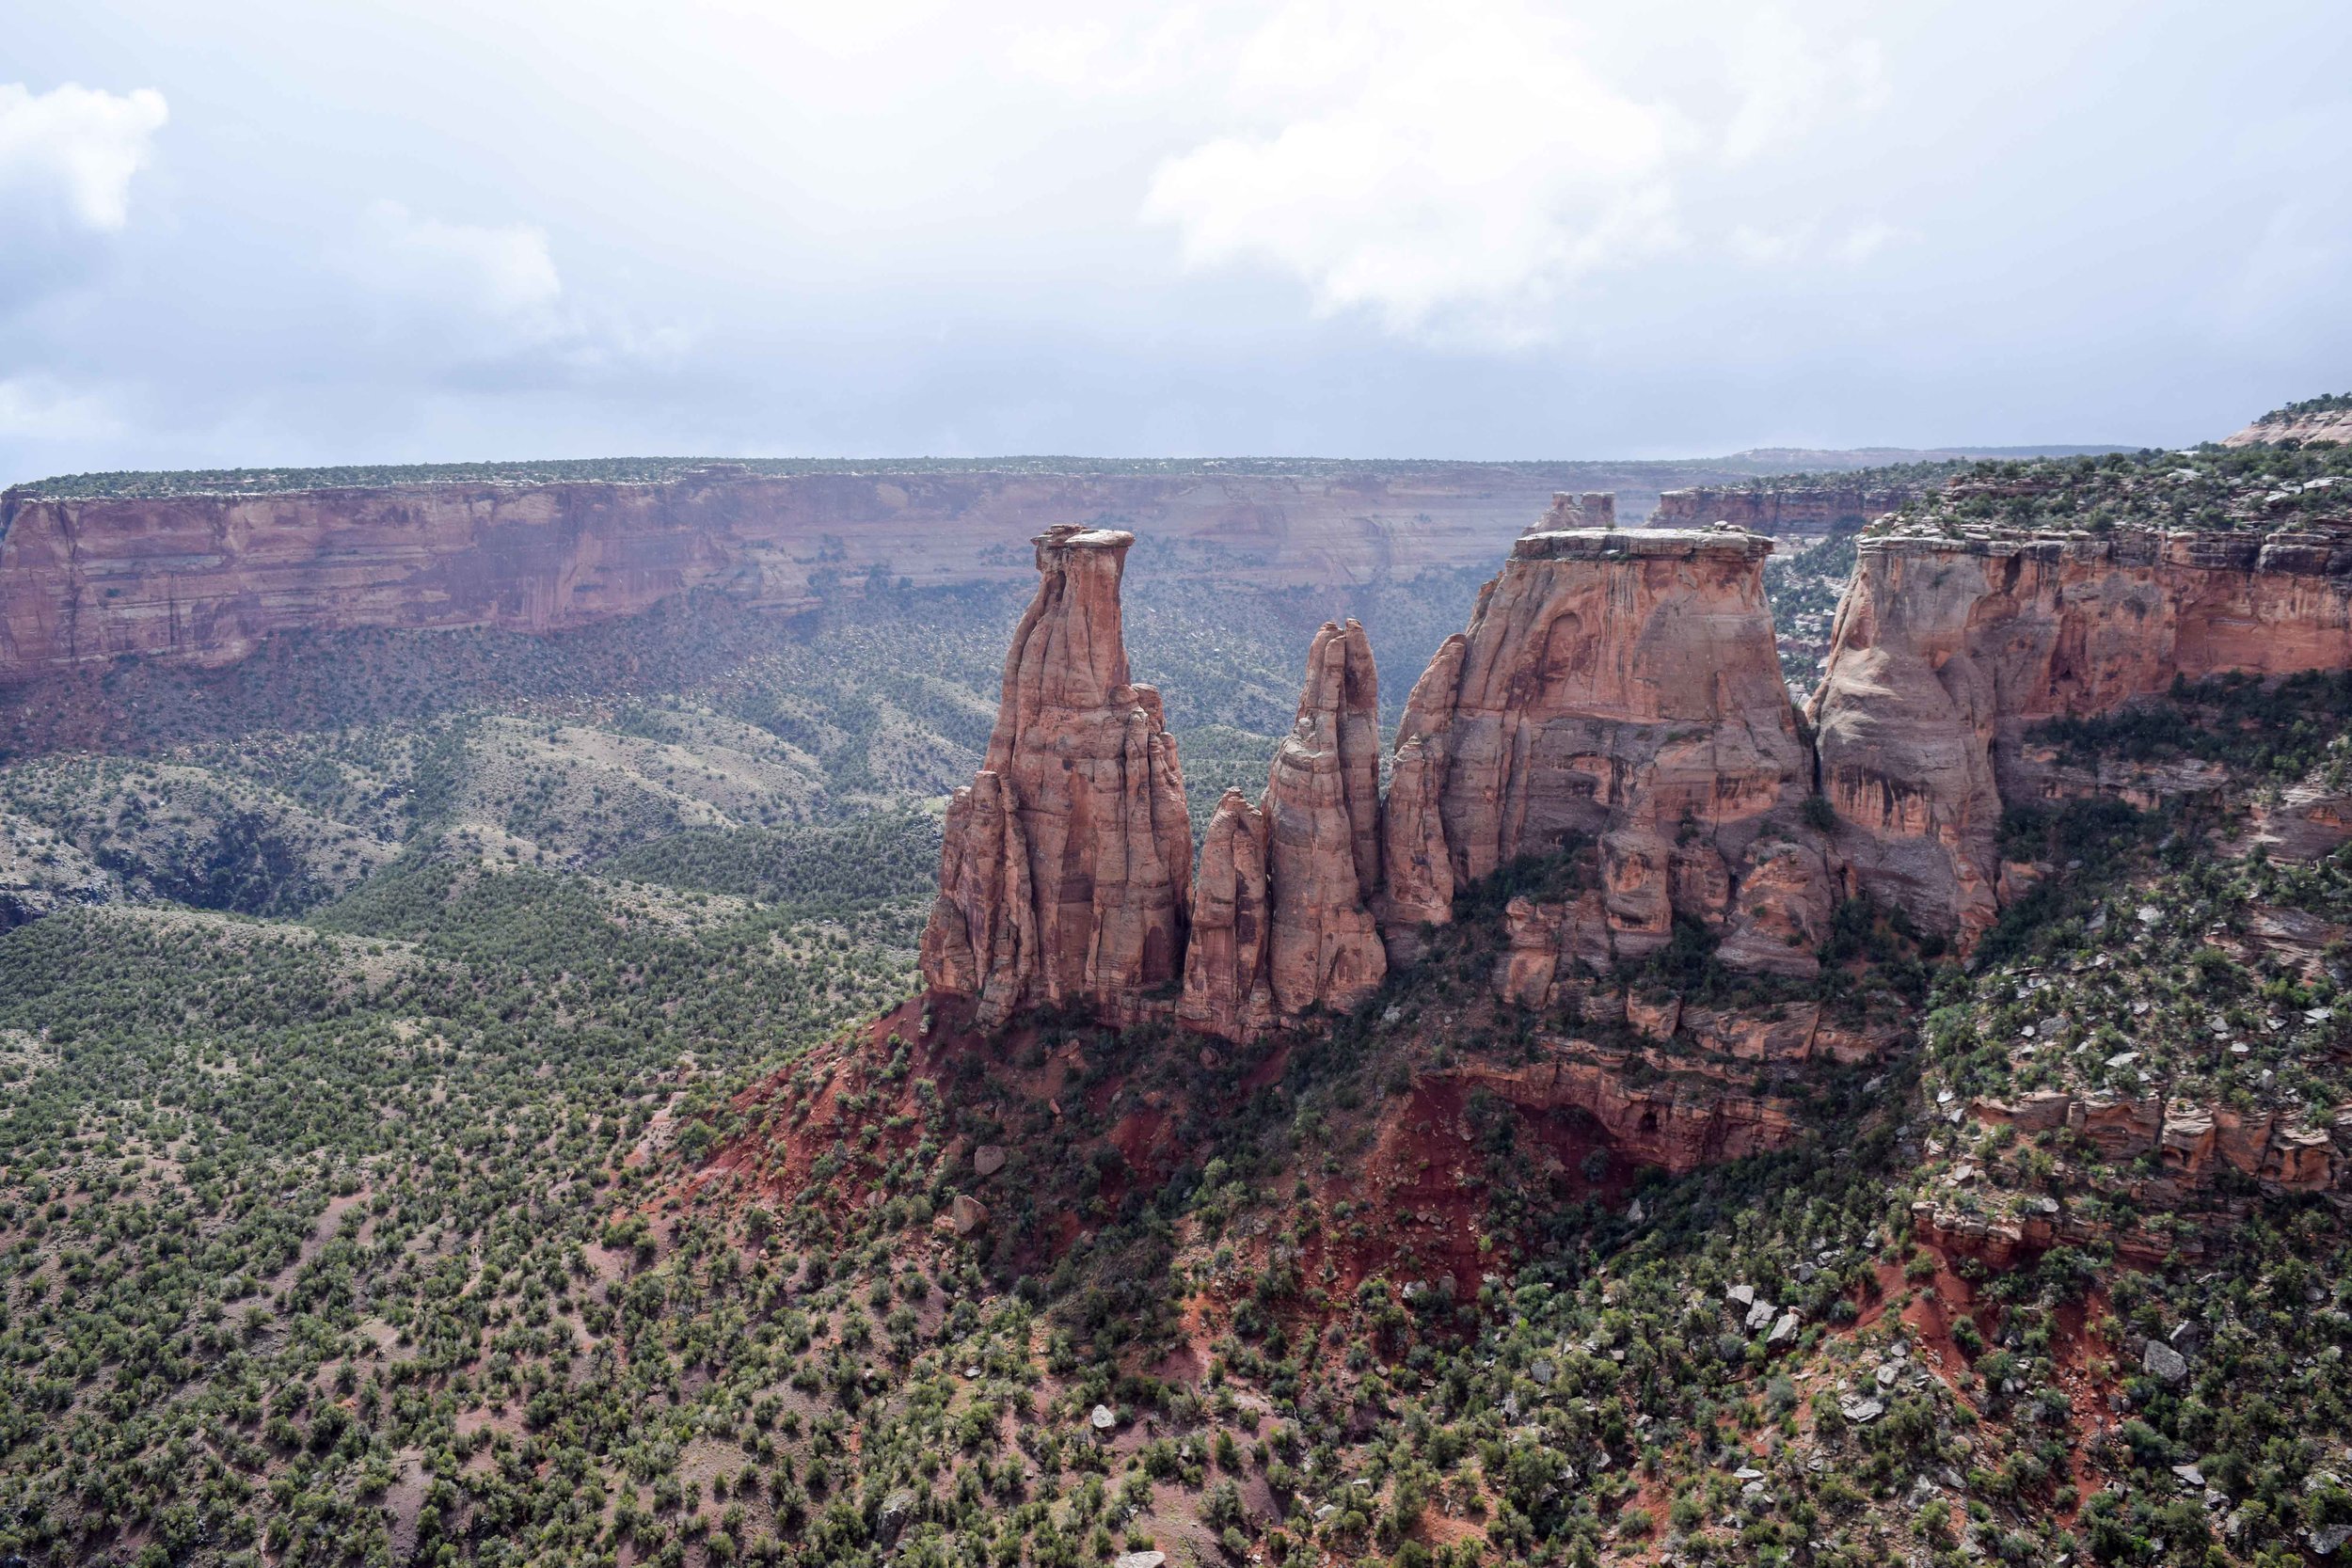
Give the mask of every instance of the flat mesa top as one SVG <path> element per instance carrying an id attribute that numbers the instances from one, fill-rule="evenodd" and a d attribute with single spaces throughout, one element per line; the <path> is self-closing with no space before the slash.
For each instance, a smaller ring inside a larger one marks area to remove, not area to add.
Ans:
<path id="1" fill-rule="evenodd" d="M 1716 527 L 1704 529 L 1580 529 L 1537 531 L 1521 535 L 1513 547 L 1514 560 L 1603 559 L 1632 557 L 1689 558 L 1703 553 L 1727 553 L 1758 560 L 1773 551 L 1771 538 L 1734 528 Z"/>
<path id="2" fill-rule="evenodd" d="M 1078 525 L 1064 524 L 1053 527 L 1031 541 L 1037 546 L 1057 548 L 1123 548 L 1133 546 L 1136 537 L 1131 532 L 1120 530 L 1089 528 Z"/>

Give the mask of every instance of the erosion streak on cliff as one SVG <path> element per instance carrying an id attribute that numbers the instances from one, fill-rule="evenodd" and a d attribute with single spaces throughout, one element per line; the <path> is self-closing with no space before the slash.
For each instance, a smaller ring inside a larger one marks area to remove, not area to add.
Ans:
<path id="1" fill-rule="evenodd" d="M 1839 610 L 1823 682 L 1812 701 L 1822 788 L 1841 820 L 1836 845 L 1856 886 L 1903 906 L 1927 927 L 1971 937 L 1990 924 L 1999 908 L 1997 837 L 2003 804 L 2047 792 L 2018 743 L 2026 726 L 2058 716 L 2105 713 L 2187 680 L 2233 671 L 2269 674 L 2352 666 L 2352 538 L 2330 534 L 2158 534 L 2145 531 L 2059 539 L 1893 537 L 1862 542 L 1855 577 Z"/>

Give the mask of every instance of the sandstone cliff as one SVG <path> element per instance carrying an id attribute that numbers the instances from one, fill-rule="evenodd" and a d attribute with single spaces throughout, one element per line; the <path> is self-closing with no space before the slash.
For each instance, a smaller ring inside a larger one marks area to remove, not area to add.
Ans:
<path id="1" fill-rule="evenodd" d="M 1384 825 L 1389 888 L 1381 908 L 1394 957 L 1410 958 L 1420 922 L 1443 923 L 1454 890 L 1527 854 L 1548 853 L 1577 835 L 1598 841 L 1601 884 L 1585 917 L 1570 923 L 1580 959 L 1638 959 L 1665 944 L 1677 913 L 1724 931 L 1727 961 L 1796 974 L 1810 973 L 1830 887 L 1818 843 L 1801 822 L 1813 768 L 1781 679 L 1759 570 L 1770 542 L 1737 531 L 1626 531 L 1565 528 L 1522 536 L 1501 575 L 1483 593 L 1469 633 L 1442 647 L 1415 689 L 1399 730 L 1396 766 Z M 1776 889 L 1771 901 L 1743 896 L 1760 876 Z"/>
<path id="2" fill-rule="evenodd" d="M 1120 584 L 1132 533 L 1061 525 L 1038 537 L 1034 559 L 1042 579 L 1007 656 L 1001 705 L 983 767 L 973 785 L 956 793 L 946 825 L 941 889 L 923 938 L 922 970 L 931 989 L 975 996 L 982 1023 L 992 1027 L 1027 1006 L 1082 1004 L 1113 1020 L 1142 1017 L 1147 993 L 1180 978 L 1190 880 L 1191 841 L 1175 742 L 1166 732 L 1156 690 L 1131 683 L 1121 627 Z"/>
<path id="3" fill-rule="evenodd" d="M 2291 439 L 2305 443 L 2323 441 L 2352 443 L 2352 401 L 2339 406 L 2327 406 L 2341 400 L 2315 400 L 2321 406 L 2276 410 L 2223 439 L 2221 445 L 2231 448 L 2275 444 Z"/>
<path id="4" fill-rule="evenodd" d="M 2027 726 L 2058 716 L 2102 713 L 2186 680 L 2234 671 L 2269 674 L 2352 666 L 2352 538 L 2324 533 L 2161 534 L 2140 531 L 2058 538 L 1895 536 L 1862 541 L 1855 578 L 1839 610 L 1824 678 L 1812 702 L 1822 788 L 1840 819 L 1835 844 L 1854 885 L 1904 907 L 1926 927 L 1970 937 L 1991 923 L 1999 906 L 1996 840 L 2003 802 L 2056 792 L 2020 741 Z"/>
<path id="5" fill-rule="evenodd" d="M 1695 487 L 1663 491 L 1647 526 L 1654 528 L 1703 528 L 1724 521 L 1745 531 L 1773 536 L 1827 534 L 1836 531 L 1850 531 L 1898 509 L 1922 493 L 1917 485 L 1810 484 L 1775 486 Z"/>
<path id="6" fill-rule="evenodd" d="M 1149 536 L 1163 563 L 1266 588 L 1350 586 L 1488 562 L 1570 468 L 1526 465 L 1298 465 L 1296 470 L 1137 464 L 1133 472 L 920 468 L 771 474 L 723 465 L 660 483 L 462 481 L 246 494 L 87 497 L 27 486 L 0 495 L 0 683 L 134 653 L 211 666 L 239 661 L 272 633 L 295 629 L 488 626 L 535 632 L 632 612 L 692 589 L 721 589 L 758 605 L 794 611 L 859 589 L 873 571 L 921 588 L 1020 578 L 1040 529 L 1115 515 Z"/>

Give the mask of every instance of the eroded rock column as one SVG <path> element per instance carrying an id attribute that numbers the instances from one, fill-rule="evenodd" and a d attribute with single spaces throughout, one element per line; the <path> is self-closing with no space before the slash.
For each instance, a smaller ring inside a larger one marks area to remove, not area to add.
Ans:
<path id="1" fill-rule="evenodd" d="M 1026 1006 L 1084 1002 L 1115 1022 L 1144 1017 L 1152 994 L 1181 978 L 1190 892 L 1190 835 L 1179 760 L 1155 689 L 1131 683 L 1121 627 L 1120 587 L 1132 533 L 1061 525 L 1034 541 L 1041 585 L 1018 627 L 1007 657 L 999 712 L 982 768 L 948 809 L 940 889 L 923 939 L 922 973 L 930 989 L 974 996 L 982 1026 L 995 1027 Z"/>

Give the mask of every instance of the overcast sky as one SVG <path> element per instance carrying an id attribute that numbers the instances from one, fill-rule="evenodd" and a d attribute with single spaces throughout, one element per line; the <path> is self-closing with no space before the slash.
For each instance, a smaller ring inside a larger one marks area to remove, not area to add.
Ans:
<path id="1" fill-rule="evenodd" d="M 78 468 L 697 452 L 767 455 L 1229 454 L 1544 457 L 1705 454 L 1747 447 L 2196 440 L 2289 399 L 2352 387 L 2352 8 L 2338 0 L 1546 5 L 1509 0 L 1288 0 L 1120 8 L 1097 3 L 687 0 L 33 1 L 0 28 L 0 482 Z"/>

